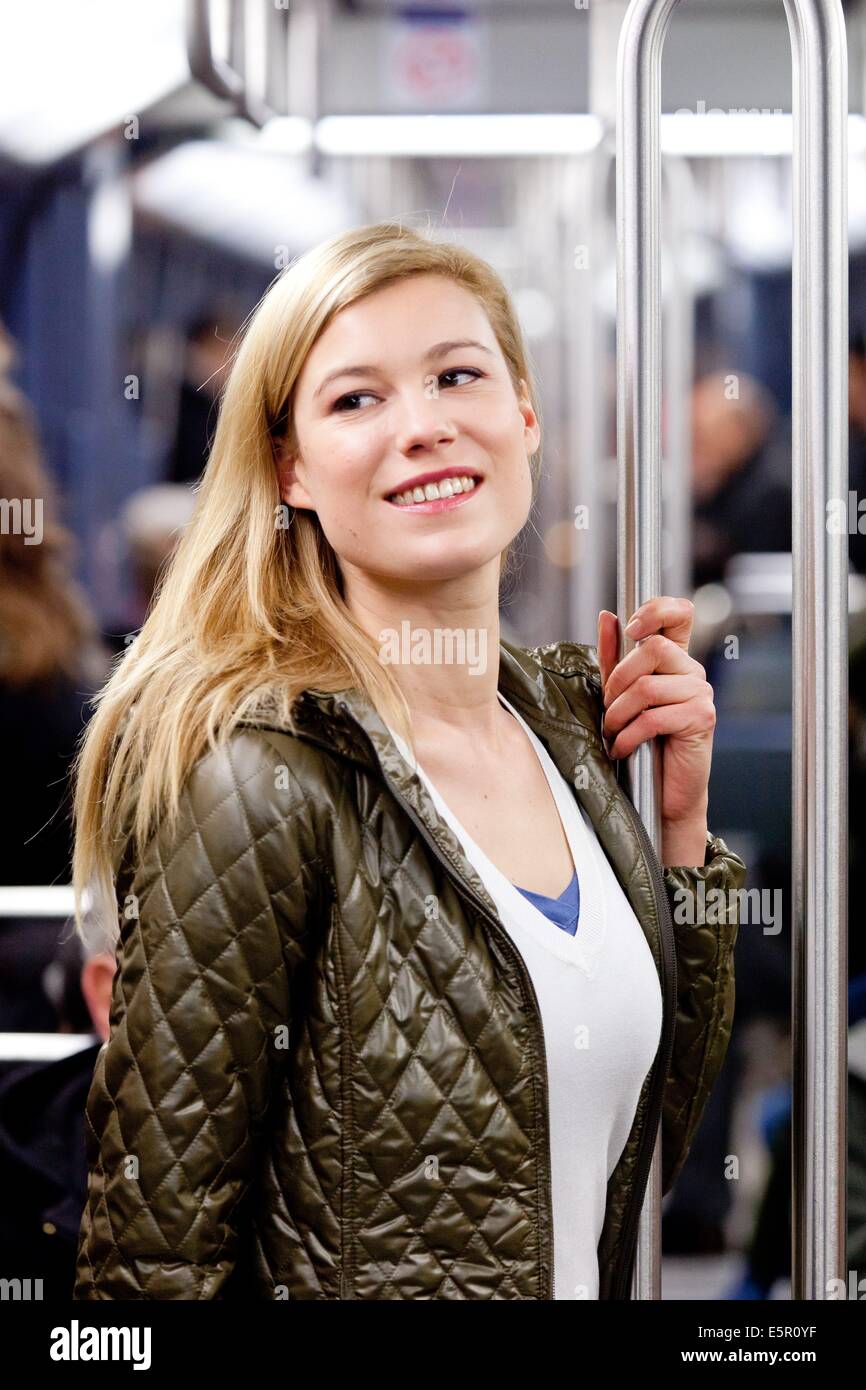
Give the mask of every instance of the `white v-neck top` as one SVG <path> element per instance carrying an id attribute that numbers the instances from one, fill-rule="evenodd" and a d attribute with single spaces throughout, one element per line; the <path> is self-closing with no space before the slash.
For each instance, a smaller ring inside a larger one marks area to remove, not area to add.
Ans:
<path id="1" fill-rule="evenodd" d="M 628 1139 L 642 1085 L 657 1053 L 662 1027 L 662 996 L 657 970 L 646 937 L 596 835 L 593 824 L 536 735 L 500 691 L 499 700 L 524 728 L 543 768 L 563 824 L 580 885 L 580 917 L 574 937 L 547 919 L 486 856 L 453 814 L 421 766 L 415 763 L 406 742 L 388 726 L 401 754 L 427 787 L 439 815 L 448 823 L 493 900 L 503 924 L 526 963 L 538 998 L 547 1056 L 554 1249 L 554 1296 L 556 1300 L 595 1299 L 599 1293 L 598 1245 L 605 1216 L 607 1185 Z"/>

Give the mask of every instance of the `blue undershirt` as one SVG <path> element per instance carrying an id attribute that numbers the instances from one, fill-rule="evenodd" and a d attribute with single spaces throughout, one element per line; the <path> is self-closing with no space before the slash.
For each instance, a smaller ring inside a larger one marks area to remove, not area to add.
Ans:
<path id="1" fill-rule="evenodd" d="M 553 898 L 524 889 L 514 884 L 515 888 L 557 926 L 571 935 L 575 936 L 578 924 L 580 905 L 580 892 L 578 878 L 575 870 L 571 881 L 558 898 Z"/>

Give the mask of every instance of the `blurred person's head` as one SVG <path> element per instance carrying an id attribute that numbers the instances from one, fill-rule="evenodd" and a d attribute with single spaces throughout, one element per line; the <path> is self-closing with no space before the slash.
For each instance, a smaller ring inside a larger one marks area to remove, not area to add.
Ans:
<path id="1" fill-rule="evenodd" d="M 83 957 L 79 976 L 80 988 L 94 1032 L 104 1041 L 108 1039 L 113 982 L 117 964 L 115 955 L 116 915 L 110 908 L 100 911 L 94 898 L 85 910 L 83 918 L 83 934 L 74 933 L 70 938 L 76 940 L 80 945 Z"/>
<path id="2" fill-rule="evenodd" d="M 692 395 L 692 478 L 693 494 L 698 501 L 713 496 L 758 451 L 769 435 L 777 410 L 771 394 L 755 379 L 743 373 L 718 373 L 705 375 L 694 384 Z"/>
<path id="3" fill-rule="evenodd" d="M 0 324 L 0 506 L 4 513 L 0 527 L 0 683 L 17 689 L 62 674 L 77 680 L 85 670 L 94 672 L 93 659 L 99 648 L 98 624 L 73 574 L 76 540 L 58 519 L 58 496 L 43 462 L 34 419 L 27 401 L 8 376 L 16 358 L 12 339 Z"/>
<path id="4" fill-rule="evenodd" d="M 84 911 L 84 931 L 78 932 L 72 923 L 62 936 L 54 958 L 44 972 L 44 987 L 57 1012 L 60 1032 L 83 1033 L 93 1031 L 103 1042 L 109 1037 L 110 1013 L 114 975 L 116 971 L 115 940 L 116 934 L 107 914 L 97 914 L 89 902 Z"/>
<path id="5" fill-rule="evenodd" d="M 866 432 L 866 336 L 861 328 L 855 327 L 850 334 L 849 343 L 849 377 L 848 386 L 849 420 L 859 430 Z"/>
<path id="6" fill-rule="evenodd" d="M 76 763 L 74 884 L 77 898 L 96 881 L 108 901 L 127 836 L 131 856 L 141 852 L 161 816 L 176 819 L 183 784 L 194 763 L 267 697 L 277 718 L 293 729 L 292 704 L 306 688 L 333 692 L 353 686 L 412 744 L 411 713 L 397 680 L 352 609 L 358 590 L 366 583 L 393 597 L 429 596 L 431 585 L 460 585 L 486 597 L 510 571 L 516 538 L 528 517 L 538 486 L 540 426 L 529 358 L 509 292 L 492 267 L 469 251 L 394 222 L 344 232 L 299 258 L 278 276 L 250 318 L 224 388 L 212 450 L 196 495 L 196 509 L 166 569 L 148 619 L 100 694 Z M 432 461 L 480 478 L 477 495 L 438 514 L 415 514 L 410 528 L 394 493 Z M 348 364 L 355 374 L 325 381 Z"/>
<path id="7" fill-rule="evenodd" d="M 82 968 L 80 983 L 81 991 L 88 1009 L 93 1030 L 104 1042 L 108 1039 L 113 980 L 116 969 L 116 959 L 113 953 L 105 952 L 97 952 L 87 957 Z"/>
<path id="8" fill-rule="evenodd" d="M 195 507 L 195 493 L 187 484 L 162 483 L 139 490 L 128 498 L 122 509 L 120 521 L 136 589 L 145 606 L 153 595 L 160 572 L 176 548 L 183 529 L 188 523 Z"/>

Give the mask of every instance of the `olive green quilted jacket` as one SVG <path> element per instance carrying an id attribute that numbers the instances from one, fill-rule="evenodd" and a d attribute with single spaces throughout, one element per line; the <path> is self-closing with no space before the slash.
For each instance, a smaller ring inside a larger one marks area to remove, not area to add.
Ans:
<path id="1" fill-rule="evenodd" d="M 281 726 L 265 703 L 218 751 L 207 751 L 188 777 L 175 833 L 158 830 L 138 863 L 116 860 L 120 934 L 108 1040 L 99 1053 L 87 1103 L 88 1195 L 80 1231 L 74 1299 L 553 1299 L 553 1252 L 546 1060 L 539 1009 L 529 974 L 480 879 L 365 695 L 350 689 L 333 694 L 308 689 L 295 705 L 296 734 Z M 707 888 L 740 889 L 746 868 L 720 839 L 709 836 L 705 867 L 662 869 L 601 741 L 602 692 L 595 649 L 565 641 L 527 651 L 502 641 L 499 687 L 535 731 L 586 810 L 647 937 L 660 976 L 664 1020 L 658 1053 L 642 1089 L 628 1140 L 609 1183 L 599 1250 L 600 1298 L 629 1298 L 638 1219 L 660 1120 L 663 1192 L 669 1190 L 687 1155 L 727 1048 L 733 1013 L 737 908 L 690 924 L 672 907 L 703 878 Z"/>

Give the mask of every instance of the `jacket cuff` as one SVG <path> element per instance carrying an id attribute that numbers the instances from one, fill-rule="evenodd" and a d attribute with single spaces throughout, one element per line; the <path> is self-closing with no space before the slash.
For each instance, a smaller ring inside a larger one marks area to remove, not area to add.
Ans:
<path id="1" fill-rule="evenodd" d="M 738 890 L 744 886 L 747 872 L 745 862 L 727 846 L 724 840 L 708 831 L 703 867 L 691 866 L 664 866 L 663 873 L 665 882 L 670 891 L 694 889 L 699 881 L 703 881 L 707 890 L 718 889 L 723 891 Z"/>
<path id="2" fill-rule="evenodd" d="M 677 959 L 677 1016 L 671 1060 L 666 1080 L 663 1107 L 662 1194 L 669 1192 L 686 1160 L 713 1087 L 724 1062 L 732 1026 L 735 999 L 734 952 L 740 925 L 741 892 L 748 872 L 742 859 L 731 851 L 722 839 L 708 833 L 704 866 L 700 867 L 667 867 L 663 873 L 671 907 Z"/>

